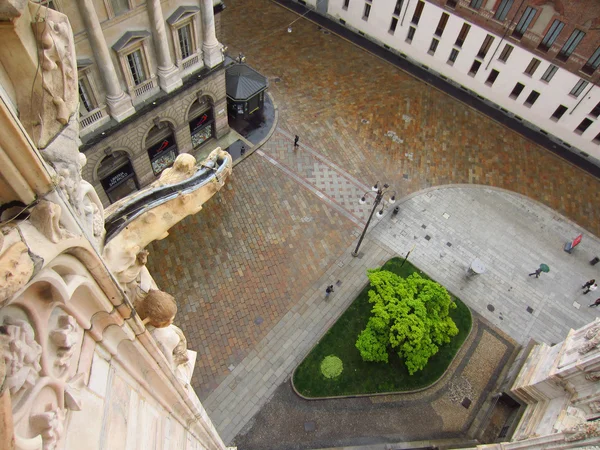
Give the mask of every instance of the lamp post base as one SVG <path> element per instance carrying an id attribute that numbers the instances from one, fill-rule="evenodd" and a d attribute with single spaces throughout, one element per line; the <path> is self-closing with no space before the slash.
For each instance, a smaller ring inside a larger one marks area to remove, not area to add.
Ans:
<path id="1" fill-rule="evenodd" d="M 351 254 L 353 257 L 357 257 L 359 256 L 359 252 L 353 251 L 352 250 Z"/>

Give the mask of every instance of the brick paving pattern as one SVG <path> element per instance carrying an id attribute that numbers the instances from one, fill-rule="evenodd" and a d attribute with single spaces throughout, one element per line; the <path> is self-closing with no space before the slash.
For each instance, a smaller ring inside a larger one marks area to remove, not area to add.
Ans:
<path id="1" fill-rule="evenodd" d="M 186 335 L 189 347 L 199 352 L 192 382 L 200 398 L 204 399 L 253 347 L 279 320 L 335 259 L 339 250 L 353 240 L 356 225 L 330 208 L 307 190 L 299 189 L 296 183 L 263 159 L 252 157 L 237 168 L 225 187 L 209 201 L 199 213 L 186 219 L 172 229 L 168 237 L 151 245 L 148 267 L 160 287 L 172 293 L 177 298 L 179 310 L 176 321 Z"/>
<path id="2" fill-rule="evenodd" d="M 230 54 L 244 53 L 248 63 L 270 79 L 270 91 L 279 107 L 280 126 L 314 148 L 361 180 L 384 179 L 399 187 L 404 195 L 432 186 L 459 183 L 481 184 L 500 187 L 529 196 L 560 212 L 595 234 L 600 234 L 600 181 L 445 94 L 434 89 L 334 35 L 321 33 L 315 24 L 302 19 L 293 24 L 293 33 L 287 33 L 287 25 L 300 17 L 267 0 L 230 0 L 222 14 L 223 40 L 228 46 Z"/>

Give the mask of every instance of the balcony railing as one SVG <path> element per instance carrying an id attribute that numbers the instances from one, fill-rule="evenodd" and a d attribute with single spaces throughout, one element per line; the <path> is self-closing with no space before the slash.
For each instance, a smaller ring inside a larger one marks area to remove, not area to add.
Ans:
<path id="1" fill-rule="evenodd" d="M 106 117 L 108 117 L 106 104 L 94 110 L 83 116 L 79 118 L 80 128 L 81 131 Z"/>
<path id="2" fill-rule="evenodd" d="M 153 77 L 137 85 L 132 88 L 133 94 L 135 97 L 139 97 L 144 95 L 153 90 L 156 86 L 156 79 L 157 78 Z"/>
<path id="3" fill-rule="evenodd" d="M 195 54 L 182 61 L 182 70 L 186 70 L 194 66 L 199 63 L 199 58 L 198 54 Z"/>

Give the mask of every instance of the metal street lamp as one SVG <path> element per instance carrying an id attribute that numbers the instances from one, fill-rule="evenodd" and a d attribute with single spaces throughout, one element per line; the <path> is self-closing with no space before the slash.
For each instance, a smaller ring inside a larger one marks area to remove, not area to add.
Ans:
<path id="1" fill-rule="evenodd" d="M 354 257 L 358 256 L 359 249 L 368 228 L 371 220 L 376 209 L 383 199 L 385 195 L 389 193 L 389 184 L 383 184 L 383 187 L 379 187 L 379 181 L 372 187 L 372 191 L 376 192 L 375 200 L 370 214 L 366 224 L 359 239 L 356 249 L 351 253 Z M 359 204 L 365 204 L 367 195 L 370 192 L 366 192 L 359 201 Z M 388 200 L 391 204 L 395 203 L 396 197 L 396 191 L 393 191 L 393 195 Z M 385 207 L 385 203 L 381 208 L 381 210 L 377 213 L 378 217 L 382 217 Z"/>

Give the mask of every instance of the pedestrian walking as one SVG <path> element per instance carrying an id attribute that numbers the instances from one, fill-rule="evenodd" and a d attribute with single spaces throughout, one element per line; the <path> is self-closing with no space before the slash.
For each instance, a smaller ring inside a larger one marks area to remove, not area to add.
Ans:
<path id="1" fill-rule="evenodd" d="M 582 289 L 585 289 L 593 285 L 594 283 L 595 285 L 595 279 L 592 279 L 588 281 L 582 286 Z"/>
<path id="2" fill-rule="evenodd" d="M 328 298 L 331 293 L 334 292 L 334 288 L 333 285 L 331 285 L 326 288 L 326 298 Z"/>
<path id="3" fill-rule="evenodd" d="M 596 299 L 594 303 L 589 305 L 589 307 L 595 307 L 599 305 L 600 305 L 600 298 L 599 298 L 597 299 Z"/>
<path id="4" fill-rule="evenodd" d="M 535 275 L 536 278 L 540 278 L 539 277 L 542 271 L 539 267 L 535 272 L 529 274 L 529 276 L 531 276 Z"/>
<path id="5" fill-rule="evenodd" d="M 583 293 L 584 295 L 589 293 L 589 292 L 597 290 L 598 285 L 594 283 L 593 285 L 587 287 L 587 288 Z"/>
<path id="6" fill-rule="evenodd" d="M 295 135 L 294 142 L 294 147 L 297 147 L 298 145 L 299 140 L 299 136 L 297 135 Z"/>

